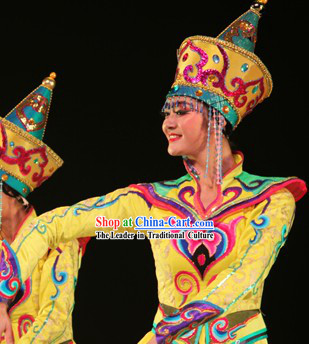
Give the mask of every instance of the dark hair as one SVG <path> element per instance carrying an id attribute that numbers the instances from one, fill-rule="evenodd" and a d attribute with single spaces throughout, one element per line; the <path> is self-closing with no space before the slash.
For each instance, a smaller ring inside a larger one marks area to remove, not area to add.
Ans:
<path id="1" fill-rule="evenodd" d="M 234 141 L 231 141 L 230 137 L 233 133 L 233 129 L 231 123 L 228 121 L 226 121 L 226 125 L 223 131 L 223 133 L 226 138 L 227 139 L 232 150 L 237 150 L 239 149 L 237 145 Z"/>
<path id="2" fill-rule="evenodd" d="M 21 195 L 21 194 L 7 184 L 3 182 L 3 186 L 2 189 L 5 194 L 10 197 L 14 198 L 20 203 L 24 206 L 25 206 L 24 198 Z"/>
<path id="3" fill-rule="evenodd" d="M 223 128 L 223 133 L 228 140 L 230 136 L 233 130 L 232 131 L 232 126 L 230 122 L 226 120 L 226 125 L 224 129 Z"/>

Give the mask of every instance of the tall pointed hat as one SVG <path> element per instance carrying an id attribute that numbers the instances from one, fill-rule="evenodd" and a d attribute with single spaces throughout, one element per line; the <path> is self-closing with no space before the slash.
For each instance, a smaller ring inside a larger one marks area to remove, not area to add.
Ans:
<path id="1" fill-rule="evenodd" d="M 55 86 L 55 73 L 51 73 L 49 77 L 45 78 L 40 86 L 37 88 L 24 99 L 4 118 L 0 118 L 0 178 L 23 196 L 25 197 L 33 190 L 38 187 L 56 171 L 63 163 L 62 159 L 45 144 L 42 141 L 46 127 L 48 115 L 52 97 L 52 93 Z"/>
<path id="2" fill-rule="evenodd" d="M 176 97 L 176 101 L 181 96 L 194 98 L 202 101 L 219 111 L 231 125 L 234 130 L 242 119 L 252 111 L 254 107 L 270 95 L 272 88 L 272 81 L 270 73 L 262 62 L 254 53 L 255 44 L 257 39 L 257 29 L 262 9 L 268 0 L 260 0 L 254 2 L 250 9 L 231 24 L 216 38 L 201 36 L 195 36 L 185 39 L 177 52 L 178 64 L 174 83 L 166 98 Z"/>

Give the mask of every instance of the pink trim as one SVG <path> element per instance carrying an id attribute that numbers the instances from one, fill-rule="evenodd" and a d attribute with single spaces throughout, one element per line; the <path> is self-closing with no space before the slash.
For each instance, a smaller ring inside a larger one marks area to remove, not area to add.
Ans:
<path id="1" fill-rule="evenodd" d="M 210 279 L 207 284 L 207 286 L 211 284 L 216 278 L 218 275 L 219 274 L 214 274 L 216 275 L 213 275 Z"/>
<path id="2" fill-rule="evenodd" d="M 297 178 L 297 179 L 290 181 L 290 182 L 287 186 L 287 188 L 293 195 L 295 199 L 295 203 L 296 202 L 302 198 L 307 192 L 308 190 L 305 181 L 302 180 Z"/>
<path id="3" fill-rule="evenodd" d="M 185 166 L 187 170 L 191 176 L 194 180 L 197 186 L 197 191 L 194 196 L 193 198 L 194 202 L 194 207 L 200 217 L 204 218 L 206 217 L 208 213 L 208 209 L 213 207 L 214 204 L 219 203 L 218 198 L 220 198 L 220 202 L 223 198 L 221 191 L 221 185 L 217 185 L 217 194 L 215 199 L 208 205 L 206 209 L 205 209 L 200 197 L 201 189 L 200 185 L 197 179 L 194 175 L 190 173 L 189 168 L 187 168 L 187 163 L 184 161 Z"/>
<path id="4" fill-rule="evenodd" d="M 220 205 L 223 199 L 221 184 L 217 186 L 217 194 L 215 199 L 208 205 L 206 209 L 205 209 L 200 197 L 201 189 L 200 185 L 197 179 L 190 170 L 186 161 L 184 160 L 184 164 L 187 171 L 194 180 L 197 186 L 197 191 L 194 196 L 194 205 L 197 212 L 200 216 L 202 219 L 207 217 L 208 214 L 209 216 L 210 210 L 214 207 L 218 208 L 219 203 Z M 223 176 L 223 178 L 225 178 L 237 168 L 242 165 L 244 160 L 244 156 L 242 152 L 240 151 L 232 151 L 233 155 L 240 155 L 242 160 L 238 163 L 235 162 L 235 165 L 228 170 L 226 172 Z"/>
<path id="5" fill-rule="evenodd" d="M 214 201 L 208 205 L 208 206 L 205 211 L 205 215 L 206 217 L 209 212 L 209 209 L 210 211 L 213 207 L 214 204 L 217 207 L 216 205 L 222 202 L 223 198 L 221 187 L 221 186 L 219 183 L 217 186 L 217 195 Z"/>
<path id="6" fill-rule="evenodd" d="M 135 184 L 131 184 L 130 187 L 132 187 L 142 192 L 147 201 L 153 205 L 158 207 L 159 208 L 167 210 L 177 215 L 181 218 L 185 218 L 183 213 L 176 208 L 169 205 L 156 199 L 150 195 L 147 189 L 140 185 Z"/>
<path id="7" fill-rule="evenodd" d="M 197 187 L 197 191 L 194 196 L 194 199 L 193 197 L 195 207 L 198 213 L 203 215 L 206 213 L 206 209 L 205 209 L 200 197 L 201 189 L 200 185 L 197 179 L 193 174 L 192 176 L 196 183 Z"/>

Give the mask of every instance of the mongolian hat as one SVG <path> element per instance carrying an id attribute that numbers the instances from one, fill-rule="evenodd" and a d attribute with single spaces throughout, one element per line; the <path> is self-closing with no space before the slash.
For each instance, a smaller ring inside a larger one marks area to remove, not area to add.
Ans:
<path id="1" fill-rule="evenodd" d="M 0 177 L 2 181 L 6 183 L 18 192 L 25 197 L 32 191 L 43 183 L 47 179 L 63 164 L 63 160 L 42 141 L 46 127 L 48 115 L 52 97 L 52 92 L 55 86 L 56 73 L 51 73 L 49 77 L 45 78 L 40 86 L 37 88 L 24 99 L 4 118 L 0 118 Z"/>
<path id="2" fill-rule="evenodd" d="M 262 9 L 268 0 L 260 0 L 254 2 L 250 9 L 231 24 L 216 38 L 201 36 L 195 36 L 185 39 L 177 52 L 178 64 L 174 83 L 166 98 L 176 97 L 175 103 L 172 99 L 172 104 L 175 105 L 179 96 L 188 97 L 199 100 L 218 110 L 231 125 L 234 130 L 242 119 L 257 105 L 270 95 L 272 88 L 272 81 L 270 73 L 262 62 L 254 53 L 255 44 L 257 39 L 257 29 Z M 169 98 L 167 106 L 171 106 Z"/>

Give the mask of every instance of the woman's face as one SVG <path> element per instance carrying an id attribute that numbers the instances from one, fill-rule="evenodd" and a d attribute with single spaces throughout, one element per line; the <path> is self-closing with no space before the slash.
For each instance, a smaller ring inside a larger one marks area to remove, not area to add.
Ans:
<path id="1" fill-rule="evenodd" d="M 166 109 L 163 113 L 165 117 L 162 127 L 163 131 L 167 138 L 168 142 L 168 153 L 173 156 L 180 156 L 185 155 L 192 159 L 196 159 L 205 149 L 206 145 L 207 129 L 207 123 L 206 116 L 207 110 L 204 105 L 202 114 L 200 111 L 201 102 L 198 101 L 198 109 L 196 112 L 196 100 L 193 101 L 193 111 L 191 107 L 191 98 L 186 97 L 186 103 L 184 97 L 179 97 L 177 107 Z"/>
<path id="2" fill-rule="evenodd" d="M 14 199 L 11 197 L 7 195 L 2 191 L 2 219 L 4 220 L 8 218 L 10 213 L 11 208 L 14 202 Z"/>

